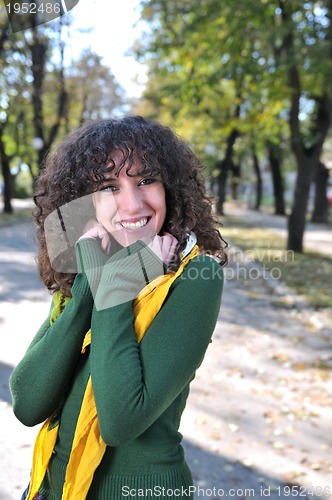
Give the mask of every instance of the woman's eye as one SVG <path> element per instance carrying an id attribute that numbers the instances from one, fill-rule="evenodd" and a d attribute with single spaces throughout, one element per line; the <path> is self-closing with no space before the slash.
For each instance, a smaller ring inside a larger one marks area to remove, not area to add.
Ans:
<path id="1" fill-rule="evenodd" d="M 146 179 L 142 179 L 139 183 L 139 185 L 147 185 L 151 184 L 155 182 L 155 179 L 153 178 L 144 178 Z"/>
<path id="2" fill-rule="evenodd" d="M 113 192 L 117 190 L 118 189 L 117 186 L 111 185 L 107 185 L 109 186 L 106 186 L 100 189 L 101 192 Z"/>

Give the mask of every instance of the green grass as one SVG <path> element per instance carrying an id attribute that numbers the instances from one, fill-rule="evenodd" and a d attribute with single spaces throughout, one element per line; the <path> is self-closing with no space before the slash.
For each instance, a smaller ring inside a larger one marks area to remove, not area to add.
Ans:
<path id="1" fill-rule="evenodd" d="M 303 254 L 286 251 L 286 243 L 285 239 L 267 228 L 259 228 L 247 227 L 245 223 L 234 220 L 228 221 L 226 216 L 223 221 L 225 227 L 222 228 L 221 232 L 223 236 L 230 244 L 238 247 L 250 257 L 250 259 L 259 262 L 269 270 L 276 268 L 280 270 L 280 279 L 286 283 L 293 290 L 304 297 L 310 305 L 316 308 L 324 308 L 331 307 L 331 290 L 332 258 L 313 251 L 307 251 Z"/>
<path id="2" fill-rule="evenodd" d="M 32 219 L 32 209 L 30 208 L 25 208 L 23 209 L 16 209 L 13 213 L 9 214 L 5 213 L 0 213 L 0 227 L 17 221 L 22 220 L 29 218 Z"/>

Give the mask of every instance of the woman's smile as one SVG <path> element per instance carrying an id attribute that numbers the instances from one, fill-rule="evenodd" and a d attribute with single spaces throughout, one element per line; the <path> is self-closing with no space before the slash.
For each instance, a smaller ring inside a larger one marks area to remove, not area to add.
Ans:
<path id="1" fill-rule="evenodd" d="M 124 228 L 128 230 L 136 230 L 141 228 L 145 226 L 151 219 L 151 217 L 141 217 L 143 218 L 128 220 L 124 220 L 119 222 L 120 225 Z"/>

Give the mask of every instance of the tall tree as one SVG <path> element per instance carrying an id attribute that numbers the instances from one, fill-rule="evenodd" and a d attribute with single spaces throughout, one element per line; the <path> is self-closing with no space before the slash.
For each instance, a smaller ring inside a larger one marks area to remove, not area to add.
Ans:
<path id="1" fill-rule="evenodd" d="M 14 193 L 13 182 L 12 165 L 18 171 L 22 165 L 29 168 L 32 176 L 37 175 L 39 166 L 45 153 L 49 148 L 56 137 L 59 127 L 64 104 L 63 100 L 64 94 L 63 66 L 61 58 L 58 66 L 51 61 L 56 38 L 54 34 L 59 32 L 62 20 L 47 26 L 37 26 L 36 16 L 32 15 L 31 29 L 12 34 L 6 18 L 0 17 L 0 54 L 2 70 L 0 76 L 1 83 L 0 92 L 0 148 L 1 152 L 0 159 L 2 167 L 5 188 L 4 197 L 4 210 L 8 212 L 12 211 L 11 198 Z M 45 98 L 44 76 L 51 71 L 57 76 L 57 83 L 60 88 L 56 98 L 59 102 L 57 112 L 46 110 L 47 119 L 45 121 L 45 101 L 49 107 L 50 98 Z M 39 138 L 39 148 L 34 148 L 33 138 Z M 35 161 L 36 153 L 40 158 Z"/>
<path id="2" fill-rule="evenodd" d="M 3 177 L 4 187 L 4 191 L 3 195 L 4 199 L 4 213 L 11 213 L 13 210 L 11 201 L 12 193 L 12 186 L 10 170 L 10 158 L 6 151 L 4 135 L 5 126 L 7 121 L 7 115 L 5 114 L 0 120 L 0 157 L 1 169 Z M 5 60 L 5 46 L 8 39 L 10 35 L 10 27 L 9 20 L 3 16 L 0 19 L 1 23 L 0 30 L 0 61 Z M 2 98 L 1 94 L 0 98 Z"/>
<path id="3" fill-rule="evenodd" d="M 121 88 L 115 79 L 109 67 L 103 64 L 100 57 L 90 51 L 85 51 L 78 61 L 71 61 L 70 67 L 65 67 L 65 47 L 63 32 L 67 16 L 41 26 L 35 16 L 31 21 L 29 29 L 14 34 L 10 31 L 7 17 L 0 13 L 0 62 L 2 71 L 0 73 L 0 161 L 5 188 L 4 192 L 5 210 L 12 211 L 11 202 L 13 178 L 12 170 L 29 167 L 32 178 L 36 176 L 45 155 L 55 142 L 70 129 L 80 125 L 83 121 L 107 117 L 120 111 L 125 99 Z"/>
<path id="4" fill-rule="evenodd" d="M 297 162 L 297 174 L 293 206 L 288 225 L 288 249 L 299 252 L 303 252 L 303 241 L 310 188 L 331 122 L 332 104 L 332 81 L 331 77 L 332 53 L 332 0 L 322 1 L 323 11 L 314 3 L 310 3 L 310 8 L 300 5 L 296 2 L 288 3 L 284 0 L 279 1 L 279 14 L 282 20 L 283 34 L 281 41 L 281 51 L 284 57 L 288 78 L 288 84 L 291 92 L 290 100 L 289 124 L 291 136 L 291 147 Z M 308 133 L 301 126 L 301 100 L 306 98 L 311 100 L 312 111 L 309 115 L 310 120 Z M 316 84 L 312 78 L 309 89 L 305 87 L 305 77 L 303 70 L 311 72 L 311 77 L 315 76 L 314 72 L 318 69 L 315 58 L 320 57 L 324 62 L 324 66 L 319 60 L 320 77 Z M 299 58 L 298 43 L 297 42 L 300 34 L 302 41 L 303 54 Z M 299 21 L 305 22 L 305 19 L 309 20 L 305 25 L 304 33 L 299 32 Z M 323 19 L 329 28 L 324 29 Z"/>
<path id="5" fill-rule="evenodd" d="M 106 118 L 120 112 L 125 101 L 124 91 L 115 78 L 110 68 L 103 63 L 101 57 L 89 49 L 85 49 L 80 56 L 71 66 L 67 71 L 68 107 L 68 111 L 70 115 L 68 119 L 69 128 L 77 126 L 88 120 L 93 120 Z"/>
<path id="6" fill-rule="evenodd" d="M 56 21 L 52 21 L 52 29 L 57 35 L 57 40 L 60 57 L 59 62 L 53 69 L 57 75 L 58 83 L 58 89 L 55 98 L 56 105 L 53 114 L 53 120 L 45 120 L 45 86 L 46 66 L 50 61 L 50 57 L 53 47 L 45 26 L 39 25 L 37 16 L 30 14 L 31 20 L 31 29 L 27 35 L 27 43 L 31 56 L 31 71 L 32 75 L 31 98 L 33 113 L 33 120 L 35 137 L 40 139 L 42 145 L 38 149 L 38 162 L 41 166 L 44 157 L 51 147 L 56 138 L 60 128 L 61 122 L 65 115 L 65 109 L 67 93 L 66 93 L 64 73 L 64 44 L 62 40 L 63 18 L 61 17 Z"/>
<path id="7" fill-rule="evenodd" d="M 206 141 L 210 144 L 212 136 L 218 149 L 218 164 L 219 193 L 217 207 L 218 212 L 222 213 L 226 190 L 227 175 L 233 163 L 234 148 L 239 135 L 253 132 L 257 136 L 263 133 L 273 139 L 280 132 L 276 124 L 285 119 L 273 109 L 270 121 L 266 120 L 271 98 L 267 91 L 274 81 L 275 77 L 270 70 L 272 50 L 269 46 L 267 32 L 261 33 L 258 28 L 264 25 L 267 8 L 261 2 L 235 1 L 220 4 L 217 0 L 174 2 L 165 2 L 161 0 L 151 0 L 144 3 L 143 15 L 151 24 L 151 31 L 147 41 L 143 40 L 137 50 L 138 54 L 145 54 L 150 68 L 150 79 L 162 78 L 164 82 L 155 89 L 162 96 L 168 95 L 172 97 L 171 105 L 176 113 L 177 101 L 187 108 L 188 117 L 205 116 L 206 126 Z M 152 93 L 149 84 L 146 96 L 155 99 L 156 93 Z M 278 94 L 276 100 L 285 99 Z"/>

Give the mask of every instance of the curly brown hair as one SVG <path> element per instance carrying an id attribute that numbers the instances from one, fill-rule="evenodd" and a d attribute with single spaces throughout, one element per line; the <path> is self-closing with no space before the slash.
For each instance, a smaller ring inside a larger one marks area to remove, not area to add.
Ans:
<path id="1" fill-rule="evenodd" d="M 179 242 L 178 254 L 170 270 L 175 270 L 179 265 L 181 252 L 186 244 L 188 232 L 194 231 L 201 251 L 216 256 L 222 265 L 227 263 L 226 244 L 217 228 L 218 222 L 212 212 L 212 200 L 206 195 L 205 182 L 202 172 L 203 168 L 199 160 L 185 141 L 180 138 L 169 128 L 155 121 L 138 116 L 128 116 L 123 118 L 102 120 L 84 125 L 73 132 L 51 153 L 46 157 L 36 184 L 34 199 L 36 207 L 34 217 L 38 227 L 38 260 L 40 276 L 47 288 L 54 292 L 61 289 L 65 295 L 70 296 L 70 289 L 76 275 L 75 272 L 60 272 L 52 267 L 45 237 L 45 220 L 48 215 L 71 201 L 76 200 L 99 189 L 106 179 L 105 175 L 113 170 L 116 176 L 126 164 L 126 171 L 129 176 L 134 154 L 138 158 L 142 168 L 139 174 L 160 175 L 165 188 L 167 213 L 162 230 L 171 233 Z M 124 160 L 117 167 L 112 159 L 112 153 L 121 150 Z"/>

